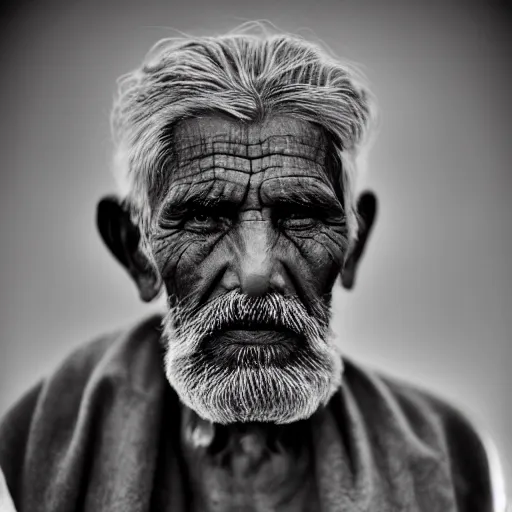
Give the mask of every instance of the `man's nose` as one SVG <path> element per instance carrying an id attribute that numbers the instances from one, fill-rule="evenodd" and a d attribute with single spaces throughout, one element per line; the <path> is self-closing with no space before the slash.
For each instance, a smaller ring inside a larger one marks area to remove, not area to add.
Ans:
<path id="1" fill-rule="evenodd" d="M 275 251 L 275 235 L 269 225 L 271 223 L 264 221 L 252 221 L 244 223 L 238 265 L 238 278 L 241 292 L 254 297 L 261 296 L 271 291 L 284 294 L 292 292 L 291 286 L 286 277 L 284 268 Z"/>

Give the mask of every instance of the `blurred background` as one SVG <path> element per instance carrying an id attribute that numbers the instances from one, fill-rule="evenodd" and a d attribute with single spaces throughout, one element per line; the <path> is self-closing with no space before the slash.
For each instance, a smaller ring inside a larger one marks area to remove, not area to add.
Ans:
<path id="1" fill-rule="evenodd" d="M 137 66 L 150 46 L 159 38 L 178 35 L 178 31 L 199 35 L 222 33 L 250 19 L 268 19 L 284 30 L 324 41 L 338 56 L 360 63 L 379 101 L 382 119 L 380 133 L 372 152 L 364 185 L 374 190 L 380 199 L 380 215 L 353 292 L 338 291 L 336 324 L 343 332 L 343 349 L 353 359 L 429 389 L 459 405 L 494 437 L 508 475 L 512 475 L 512 374 L 512 206 L 511 72 L 512 54 L 510 9 L 503 3 L 438 0 L 424 2 L 409 0 L 265 0 L 107 1 L 24 1 L 2 6 L 0 50 L 0 416 L 30 386 L 54 368 L 73 349 L 100 334 L 131 324 L 162 305 L 140 303 L 134 285 L 102 244 L 95 228 L 95 209 L 98 198 L 115 190 L 110 168 L 109 114 L 117 77 Z"/>

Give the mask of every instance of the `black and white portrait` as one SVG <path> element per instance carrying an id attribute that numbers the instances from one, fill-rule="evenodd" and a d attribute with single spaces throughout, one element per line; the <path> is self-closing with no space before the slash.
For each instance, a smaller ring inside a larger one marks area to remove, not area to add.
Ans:
<path id="1" fill-rule="evenodd" d="M 5 5 L 2 18 L 0 99 L 2 103 L 0 377 L 0 512 L 148 512 L 506 512 L 512 465 L 510 380 L 512 280 L 510 107 L 511 18 L 507 5 L 458 0 L 438 1 L 205 2 L 71 3 L 52 0 Z"/>

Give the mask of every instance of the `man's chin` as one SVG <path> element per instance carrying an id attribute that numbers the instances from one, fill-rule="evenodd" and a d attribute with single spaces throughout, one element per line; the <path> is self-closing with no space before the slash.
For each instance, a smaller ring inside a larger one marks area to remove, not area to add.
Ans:
<path id="1" fill-rule="evenodd" d="M 234 349 L 227 355 L 233 364 L 216 364 L 203 358 L 174 359 L 168 350 L 166 357 L 166 376 L 182 402 L 203 418 L 216 423 L 225 424 L 240 422 L 269 422 L 279 424 L 285 424 L 309 418 L 320 407 L 326 404 L 341 384 L 342 362 L 340 357 L 332 357 L 315 361 L 303 356 L 300 350 L 293 353 L 292 357 L 284 358 L 272 356 L 273 361 L 268 365 L 269 351 L 262 345 L 245 345 L 238 350 Z M 287 358 L 289 364 L 283 364 Z M 239 366 L 234 364 L 238 360 Z"/>
<path id="2" fill-rule="evenodd" d="M 294 397 L 291 393 L 278 392 L 261 387 L 250 386 L 251 396 L 242 396 L 240 390 L 248 379 L 246 377 L 229 388 L 224 386 L 215 391 L 204 394 L 176 388 L 176 384 L 173 384 L 183 403 L 196 412 L 201 417 L 218 424 L 245 423 L 250 422 L 284 424 L 306 419 L 312 416 L 320 406 L 326 404 L 332 393 L 326 393 L 327 389 L 322 391 L 297 393 Z M 232 388 L 238 388 L 238 393 Z"/>

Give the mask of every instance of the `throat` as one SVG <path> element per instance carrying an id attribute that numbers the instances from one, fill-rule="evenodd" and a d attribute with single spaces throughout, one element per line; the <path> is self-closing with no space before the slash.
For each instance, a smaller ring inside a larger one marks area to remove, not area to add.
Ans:
<path id="1" fill-rule="evenodd" d="M 303 510 L 297 503 L 301 501 L 311 502 L 313 478 L 312 473 L 309 424 L 307 420 L 285 425 L 266 423 L 238 423 L 227 425 L 215 424 L 201 418 L 183 405 L 181 436 L 185 457 L 196 503 L 195 510 L 245 510 L 249 511 L 270 510 Z"/>

